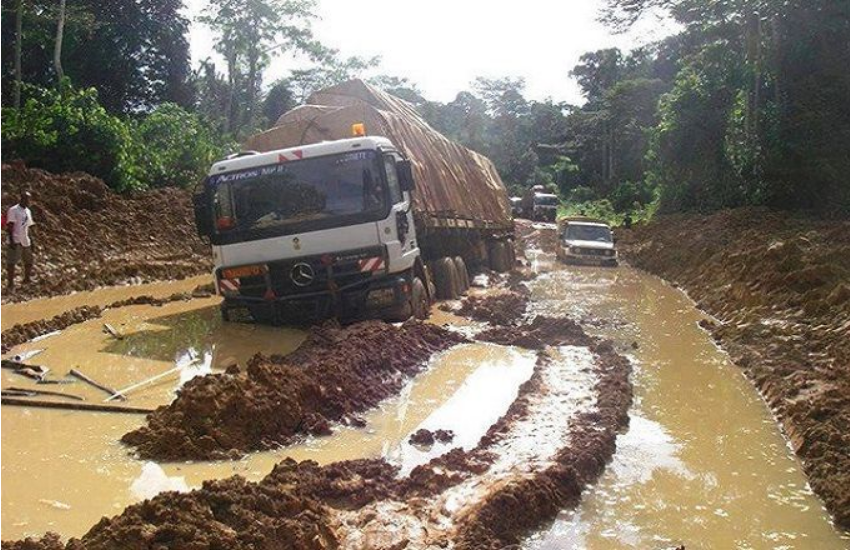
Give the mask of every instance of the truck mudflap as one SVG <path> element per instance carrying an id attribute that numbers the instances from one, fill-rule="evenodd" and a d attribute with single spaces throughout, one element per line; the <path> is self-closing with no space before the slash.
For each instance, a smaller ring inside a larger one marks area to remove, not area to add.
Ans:
<path id="1" fill-rule="evenodd" d="M 327 289 L 316 292 L 284 296 L 266 296 L 261 298 L 246 296 L 225 296 L 221 306 L 223 316 L 226 321 L 249 322 L 279 325 L 288 324 L 303 325 L 326 319 L 336 318 L 342 321 L 350 321 L 362 318 L 377 318 L 392 317 L 410 301 L 411 286 L 410 277 L 406 274 L 387 276 L 334 289 Z"/>

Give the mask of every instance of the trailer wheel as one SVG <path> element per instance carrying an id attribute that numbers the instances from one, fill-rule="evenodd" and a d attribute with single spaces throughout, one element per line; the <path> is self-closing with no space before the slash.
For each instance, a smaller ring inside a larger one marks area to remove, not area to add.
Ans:
<path id="1" fill-rule="evenodd" d="M 507 241 L 506 244 L 508 253 L 509 263 L 509 270 L 513 270 L 517 265 L 517 261 L 516 250 L 514 241 Z"/>
<path id="2" fill-rule="evenodd" d="M 412 313 L 413 317 L 423 320 L 429 316 L 430 303 L 426 292 L 425 285 L 419 277 L 414 277 L 412 285 L 411 297 L 412 305 Z"/>
<path id="3" fill-rule="evenodd" d="M 445 257 L 438 260 L 434 263 L 434 275 L 437 294 L 437 298 L 446 300 L 455 299 L 458 297 L 457 289 L 458 287 L 457 278 L 457 272 L 454 263 L 450 258 Z"/>
<path id="4" fill-rule="evenodd" d="M 509 259 L 509 255 L 506 243 L 502 242 L 495 242 L 491 244 L 490 253 L 490 267 L 493 271 L 500 272 L 507 272 L 510 268 Z"/>
<path id="5" fill-rule="evenodd" d="M 470 281 L 469 274 L 464 260 L 461 256 L 457 256 L 454 258 L 454 262 L 458 276 L 458 281 L 461 289 L 461 293 L 466 292 L 470 286 Z"/>

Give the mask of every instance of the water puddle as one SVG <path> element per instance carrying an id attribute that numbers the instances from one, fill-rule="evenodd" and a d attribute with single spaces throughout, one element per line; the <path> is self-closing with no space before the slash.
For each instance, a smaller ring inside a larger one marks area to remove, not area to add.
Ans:
<path id="1" fill-rule="evenodd" d="M 200 486 L 204 480 L 239 474 L 253 481 L 262 478 L 283 458 L 310 459 L 323 463 L 347 459 L 383 456 L 407 470 L 457 446 L 472 446 L 513 401 L 519 385 L 530 377 L 536 358 L 532 352 L 496 345 L 475 343 L 458 346 L 434 357 L 428 369 L 406 386 L 400 396 L 386 401 L 381 408 L 362 415 L 368 425 L 361 429 L 341 427 L 330 437 L 312 438 L 278 451 L 252 454 L 240 461 L 158 464 L 134 459 L 119 442 L 120 436 L 144 423 L 142 415 L 118 415 L 4 406 L 2 417 L 2 532 L 5 540 L 53 530 L 65 537 L 82 535 L 101 517 L 117 514 L 126 506 L 166 490 L 184 491 Z M 129 393 L 128 405 L 151 408 L 171 402 L 180 386 L 193 377 L 218 371 L 233 360 L 243 365 L 256 352 L 284 354 L 296 349 L 306 335 L 302 330 L 222 323 L 217 311 L 217 298 L 170 303 L 161 307 L 133 306 L 107 311 L 102 318 L 75 325 L 51 337 L 14 348 L 10 355 L 42 350 L 28 361 L 50 368 L 49 378 L 62 379 L 71 367 L 113 388 L 124 388 L 173 369 L 172 374 Z M 4 369 L 3 386 L 34 387 L 78 395 L 93 403 L 102 402 L 108 395 L 81 382 L 42 386 Z M 420 450 L 406 441 L 420 427 L 451 429 L 456 435 L 454 442 Z M 117 339 L 102 330 L 104 322 L 118 329 L 124 339 Z M 448 313 L 439 318 L 448 323 L 455 319 Z"/>
<path id="2" fill-rule="evenodd" d="M 744 375 L 696 324 L 702 317 L 685 295 L 654 277 L 625 267 L 615 269 L 556 267 L 532 283 L 535 311 L 552 314 L 566 313 L 583 320 L 591 332 L 612 338 L 635 362 L 635 397 L 630 431 L 618 438 L 618 452 L 597 485 L 588 490 L 578 510 L 566 513 L 525 543 L 527 549 L 625 549 L 668 548 L 683 544 L 690 550 L 726 548 L 767 549 L 846 549 L 849 542 L 834 529 L 825 510 L 809 488 L 798 461 L 787 446 L 769 412 Z M 547 267 L 552 257 L 535 255 L 538 264 Z"/>

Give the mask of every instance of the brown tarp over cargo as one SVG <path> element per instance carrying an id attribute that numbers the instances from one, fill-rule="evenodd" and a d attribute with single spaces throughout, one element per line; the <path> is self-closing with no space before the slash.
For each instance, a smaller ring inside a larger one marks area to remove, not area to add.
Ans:
<path id="1" fill-rule="evenodd" d="M 353 80 L 312 94 L 307 103 L 282 115 L 273 128 L 248 139 L 245 147 L 261 152 L 351 137 L 351 126 L 355 123 L 364 122 L 368 135 L 386 136 L 412 161 L 417 187 L 414 197 L 414 209 L 419 219 L 429 226 L 468 226 L 499 229 L 511 227 L 510 205 L 506 189 L 493 164 L 488 158 L 451 141 L 430 127 L 410 104 L 358 80 Z"/>

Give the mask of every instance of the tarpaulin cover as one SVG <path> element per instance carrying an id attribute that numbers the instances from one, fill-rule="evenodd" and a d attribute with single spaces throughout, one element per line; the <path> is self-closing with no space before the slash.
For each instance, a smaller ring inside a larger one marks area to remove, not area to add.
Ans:
<path id="1" fill-rule="evenodd" d="M 283 114 L 273 128 L 247 139 L 246 148 L 261 152 L 351 137 L 351 125 L 363 122 L 369 135 L 387 137 L 411 160 L 417 187 L 414 196 L 414 209 L 420 219 L 429 225 L 443 225 L 446 218 L 457 220 L 471 220 L 479 227 L 505 228 L 511 226 L 510 205 L 506 189 L 492 162 L 488 158 L 451 141 L 429 126 L 410 104 L 359 80 L 353 80 L 314 93 L 306 104 Z"/>

